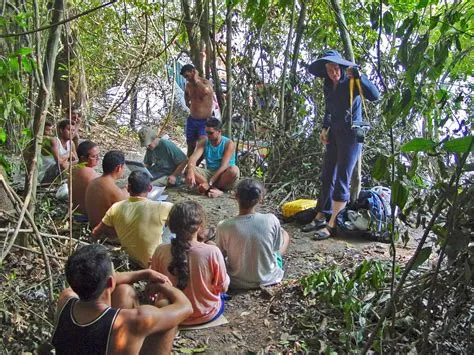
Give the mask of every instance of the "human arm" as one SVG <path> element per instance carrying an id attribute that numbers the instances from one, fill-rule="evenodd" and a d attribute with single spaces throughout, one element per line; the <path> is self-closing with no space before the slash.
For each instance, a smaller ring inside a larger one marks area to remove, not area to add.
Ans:
<path id="1" fill-rule="evenodd" d="M 176 183 L 176 177 L 182 174 L 185 168 L 188 163 L 188 159 L 187 158 L 181 162 L 176 168 L 171 175 L 168 176 L 167 180 L 170 185 L 175 185 Z"/>
<path id="2" fill-rule="evenodd" d="M 209 179 L 209 185 L 213 185 L 219 178 L 222 173 L 229 167 L 229 163 L 231 159 L 233 154 L 235 154 L 235 144 L 233 141 L 229 140 L 226 144 L 223 155 L 220 167 L 216 171 L 213 176 Z"/>
<path id="3" fill-rule="evenodd" d="M 366 75 L 360 74 L 358 69 L 351 68 L 347 68 L 346 72 L 349 78 L 360 79 L 362 89 L 364 98 L 370 101 L 374 101 L 380 99 L 380 93 L 376 86 L 368 79 Z M 353 90 L 357 90 L 357 93 L 359 93 L 359 88 L 355 85 Z"/>
<path id="4" fill-rule="evenodd" d="M 213 247 L 217 250 L 213 255 L 213 257 L 211 260 L 211 269 L 213 277 L 212 283 L 215 293 L 226 292 L 230 283 L 230 279 L 227 273 L 225 262 L 221 251 L 217 247 Z"/>
<path id="5" fill-rule="evenodd" d="M 197 144 L 195 149 L 192 155 L 189 157 L 187 165 L 186 174 L 186 183 L 190 185 L 195 185 L 196 181 L 195 180 L 195 173 L 196 163 L 198 160 L 203 154 L 204 153 L 206 140 L 202 140 L 197 142 Z"/>
<path id="6" fill-rule="evenodd" d="M 168 300 L 170 304 L 160 308 L 150 305 L 143 305 L 133 310 L 128 310 L 127 314 L 130 318 L 130 331 L 141 337 L 145 337 L 151 334 L 168 330 L 175 327 L 185 320 L 194 312 L 190 302 L 183 292 L 167 283 L 161 283 L 157 282 L 155 286 L 157 291 L 161 294 Z"/>
<path id="7" fill-rule="evenodd" d="M 77 163 L 79 160 L 77 155 L 77 151 L 75 145 L 75 144 L 71 139 L 71 153 L 70 155 L 71 159 L 71 163 Z"/>
<path id="8" fill-rule="evenodd" d="M 97 240 L 100 236 L 105 235 L 108 237 L 117 238 L 117 234 L 115 228 L 112 226 L 105 225 L 102 220 L 93 230 L 91 234 L 92 240 Z"/>
<path id="9" fill-rule="evenodd" d="M 59 319 L 59 314 L 62 309 L 66 303 L 70 298 L 79 298 L 79 297 L 70 287 L 65 289 L 59 294 L 55 315 L 55 321 L 56 325 Z"/>
<path id="10" fill-rule="evenodd" d="M 185 103 L 188 108 L 192 107 L 191 106 L 191 103 L 189 89 L 189 85 L 191 84 L 187 83 L 185 87 L 185 91 L 184 93 L 185 99 Z"/>

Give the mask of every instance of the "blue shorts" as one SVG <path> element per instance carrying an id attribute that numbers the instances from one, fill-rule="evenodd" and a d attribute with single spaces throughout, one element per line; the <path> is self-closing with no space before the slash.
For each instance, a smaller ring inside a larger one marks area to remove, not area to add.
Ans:
<path id="1" fill-rule="evenodd" d="M 206 119 L 196 119 L 191 116 L 188 116 L 187 120 L 185 133 L 186 135 L 186 139 L 187 143 L 191 142 L 195 142 L 198 141 L 200 136 L 206 136 L 205 126 L 207 121 Z"/>
<path id="2" fill-rule="evenodd" d="M 200 325 L 209 323 L 215 320 L 221 316 L 224 312 L 225 308 L 225 300 L 228 300 L 229 298 L 228 294 L 222 293 L 220 295 L 221 302 L 221 306 L 217 314 L 210 320 L 199 324 Z"/>

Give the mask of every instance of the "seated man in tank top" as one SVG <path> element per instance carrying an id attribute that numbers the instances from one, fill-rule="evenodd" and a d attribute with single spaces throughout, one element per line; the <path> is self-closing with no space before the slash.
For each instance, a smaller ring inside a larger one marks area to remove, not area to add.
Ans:
<path id="1" fill-rule="evenodd" d="M 105 247 L 95 244 L 82 247 L 73 253 L 66 263 L 65 272 L 70 288 L 63 290 L 59 297 L 55 319 L 56 327 L 51 340 L 57 354 L 170 354 L 178 325 L 193 313 L 192 305 L 185 295 L 178 289 L 172 286 L 170 280 L 164 275 L 150 269 L 131 272 L 114 272 L 113 265 Z M 132 284 L 147 279 L 151 291 L 164 295 L 169 303 L 161 308 L 151 305 L 140 305 Z"/>
<path id="2" fill-rule="evenodd" d="M 49 148 L 56 164 L 50 166 L 44 173 L 41 183 L 51 183 L 61 172 L 69 169 L 70 164 L 75 164 L 78 160 L 75 145 L 71 139 L 74 129 L 68 120 L 61 120 L 57 126 L 57 137 L 47 138 L 50 145 Z M 43 156 L 44 161 L 48 156 Z"/>
<path id="3" fill-rule="evenodd" d="M 235 150 L 235 143 L 230 139 L 222 135 L 221 127 L 221 123 L 218 119 L 212 118 L 206 122 L 206 132 L 207 138 L 198 142 L 197 147 L 189 159 L 186 172 L 186 183 L 191 186 L 197 185 L 201 193 L 205 194 L 209 197 L 217 197 L 223 194 L 224 191 L 234 188 L 239 177 L 239 169 L 236 165 Z M 196 167 L 196 163 L 203 153 L 206 161 L 206 169 Z"/>

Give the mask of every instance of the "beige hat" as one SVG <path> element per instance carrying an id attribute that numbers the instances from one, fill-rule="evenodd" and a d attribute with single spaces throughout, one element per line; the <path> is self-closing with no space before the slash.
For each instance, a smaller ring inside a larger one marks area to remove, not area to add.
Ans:
<path id="1" fill-rule="evenodd" d="M 146 126 L 145 126 L 140 129 L 138 133 L 141 144 L 141 146 L 146 147 L 157 137 L 157 133 L 156 130 Z"/>

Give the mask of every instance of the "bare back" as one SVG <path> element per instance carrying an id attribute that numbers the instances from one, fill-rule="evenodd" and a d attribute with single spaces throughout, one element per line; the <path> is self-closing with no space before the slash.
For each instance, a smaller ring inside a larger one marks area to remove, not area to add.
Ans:
<path id="1" fill-rule="evenodd" d="M 93 168 L 85 166 L 76 166 L 72 171 L 72 187 L 70 190 L 72 194 L 72 198 L 73 208 L 77 208 L 77 209 L 81 214 L 86 215 L 87 213 L 85 202 L 86 194 L 86 190 L 90 182 L 95 179 L 99 177 L 99 175 Z"/>
<path id="2" fill-rule="evenodd" d="M 185 93 L 190 103 L 190 112 L 192 117 L 196 119 L 207 119 L 212 116 L 213 104 L 213 90 L 209 80 L 198 77 L 196 83 L 192 83 L 188 82 L 185 88 Z"/>
<path id="3" fill-rule="evenodd" d="M 85 204 L 90 226 L 92 228 L 99 224 L 107 211 L 114 203 L 125 199 L 129 196 L 127 193 L 119 188 L 115 183 L 115 180 L 109 175 L 99 177 L 89 183 L 85 195 Z"/>

